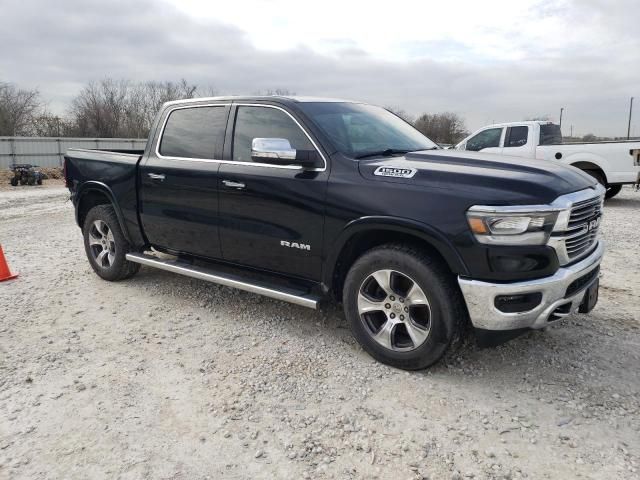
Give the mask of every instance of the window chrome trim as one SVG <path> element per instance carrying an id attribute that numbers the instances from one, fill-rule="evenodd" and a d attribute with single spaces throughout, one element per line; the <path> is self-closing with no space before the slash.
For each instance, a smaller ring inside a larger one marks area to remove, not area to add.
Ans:
<path id="1" fill-rule="evenodd" d="M 160 147 L 168 121 L 172 113 L 177 110 L 198 108 L 211 107 L 227 107 L 231 105 L 230 103 L 217 103 L 215 104 L 190 105 L 178 106 L 168 109 L 168 112 L 165 117 L 155 147 L 155 155 L 159 158 L 169 160 L 181 160 L 203 162 L 219 162 L 222 160 L 212 159 L 205 159 L 189 157 L 165 156 L 160 153 Z"/>
<path id="2" fill-rule="evenodd" d="M 273 105 L 249 103 L 222 103 L 195 105 L 178 105 L 169 109 L 164 120 L 160 133 L 155 146 L 155 155 L 159 158 L 167 160 L 206 162 L 235 165 L 245 165 L 258 167 L 275 168 L 291 170 L 300 170 L 321 172 L 326 171 L 328 163 L 325 156 L 305 128 L 287 111 L 281 107 Z M 164 156 L 160 152 L 160 146 L 169 117 L 176 110 L 197 108 L 210 107 L 228 107 L 233 106 L 243 106 L 273 108 L 283 112 L 291 118 L 307 137 L 321 157 L 323 161 L 323 167 L 305 169 L 300 165 L 278 165 L 265 163 L 215 159 L 203 159 L 187 157 Z"/>

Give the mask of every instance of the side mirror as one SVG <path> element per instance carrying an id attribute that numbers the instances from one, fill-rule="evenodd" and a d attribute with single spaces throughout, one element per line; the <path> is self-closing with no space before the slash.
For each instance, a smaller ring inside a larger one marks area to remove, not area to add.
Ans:
<path id="1" fill-rule="evenodd" d="M 299 165 L 305 167 L 313 167 L 317 162 L 317 154 L 315 151 L 297 150 L 291 147 L 289 140 L 280 138 L 253 138 L 252 143 L 251 156 L 254 161 L 259 162 L 280 165 Z"/>

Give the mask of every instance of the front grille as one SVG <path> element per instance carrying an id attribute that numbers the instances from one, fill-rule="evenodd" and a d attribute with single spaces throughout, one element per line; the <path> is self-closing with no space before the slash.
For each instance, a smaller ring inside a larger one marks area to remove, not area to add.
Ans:
<path id="1" fill-rule="evenodd" d="M 575 202 L 572 206 L 565 239 L 566 252 L 570 261 L 578 258 L 589 252 L 596 243 L 599 227 L 599 221 L 601 216 L 602 198 L 598 196 L 583 201 Z"/>

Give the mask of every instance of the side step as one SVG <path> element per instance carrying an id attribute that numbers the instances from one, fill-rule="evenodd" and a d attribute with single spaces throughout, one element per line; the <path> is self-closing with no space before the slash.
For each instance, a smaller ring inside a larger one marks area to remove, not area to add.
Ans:
<path id="1" fill-rule="evenodd" d="M 156 268 L 214 283 L 262 295 L 317 310 L 320 298 L 311 294 L 287 288 L 275 288 L 265 283 L 254 283 L 233 274 L 218 272 L 210 268 L 193 265 L 175 260 L 162 260 L 152 256 L 139 253 L 128 253 L 125 258 L 129 261 Z"/>

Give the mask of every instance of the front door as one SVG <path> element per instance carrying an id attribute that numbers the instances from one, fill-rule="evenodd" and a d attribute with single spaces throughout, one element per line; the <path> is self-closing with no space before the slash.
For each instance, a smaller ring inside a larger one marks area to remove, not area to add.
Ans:
<path id="1" fill-rule="evenodd" d="M 288 140 L 293 148 L 304 150 L 318 150 L 316 146 L 308 135 L 289 113 L 278 107 L 266 105 L 238 105 L 232 113 L 235 117 L 231 149 L 229 153 L 233 162 L 222 163 L 219 172 L 219 191 L 220 235 L 223 258 L 230 262 L 314 280 L 320 280 L 323 236 L 324 208 L 328 174 L 325 158 L 317 168 L 303 170 L 298 167 L 269 165 L 253 161 L 251 157 L 251 143 L 254 138 L 282 138 Z"/>
<path id="2" fill-rule="evenodd" d="M 140 215 L 144 231 L 151 245 L 178 252 L 213 258 L 221 258 L 218 230 L 218 174 L 229 110 L 229 105 L 196 105 L 188 107 L 179 107 L 166 113 L 161 137 L 154 140 L 149 156 L 140 164 Z"/>
<path id="3" fill-rule="evenodd" d="M 495 128 L 490 128 L 482 131 L 467 140 L 465 149 L 469 151 L 481 151 L 485 153 L 492 153 L 499 154 L 502 152 L 501 143 L 501 139 L 504 129 L 500 127 Z"/>

